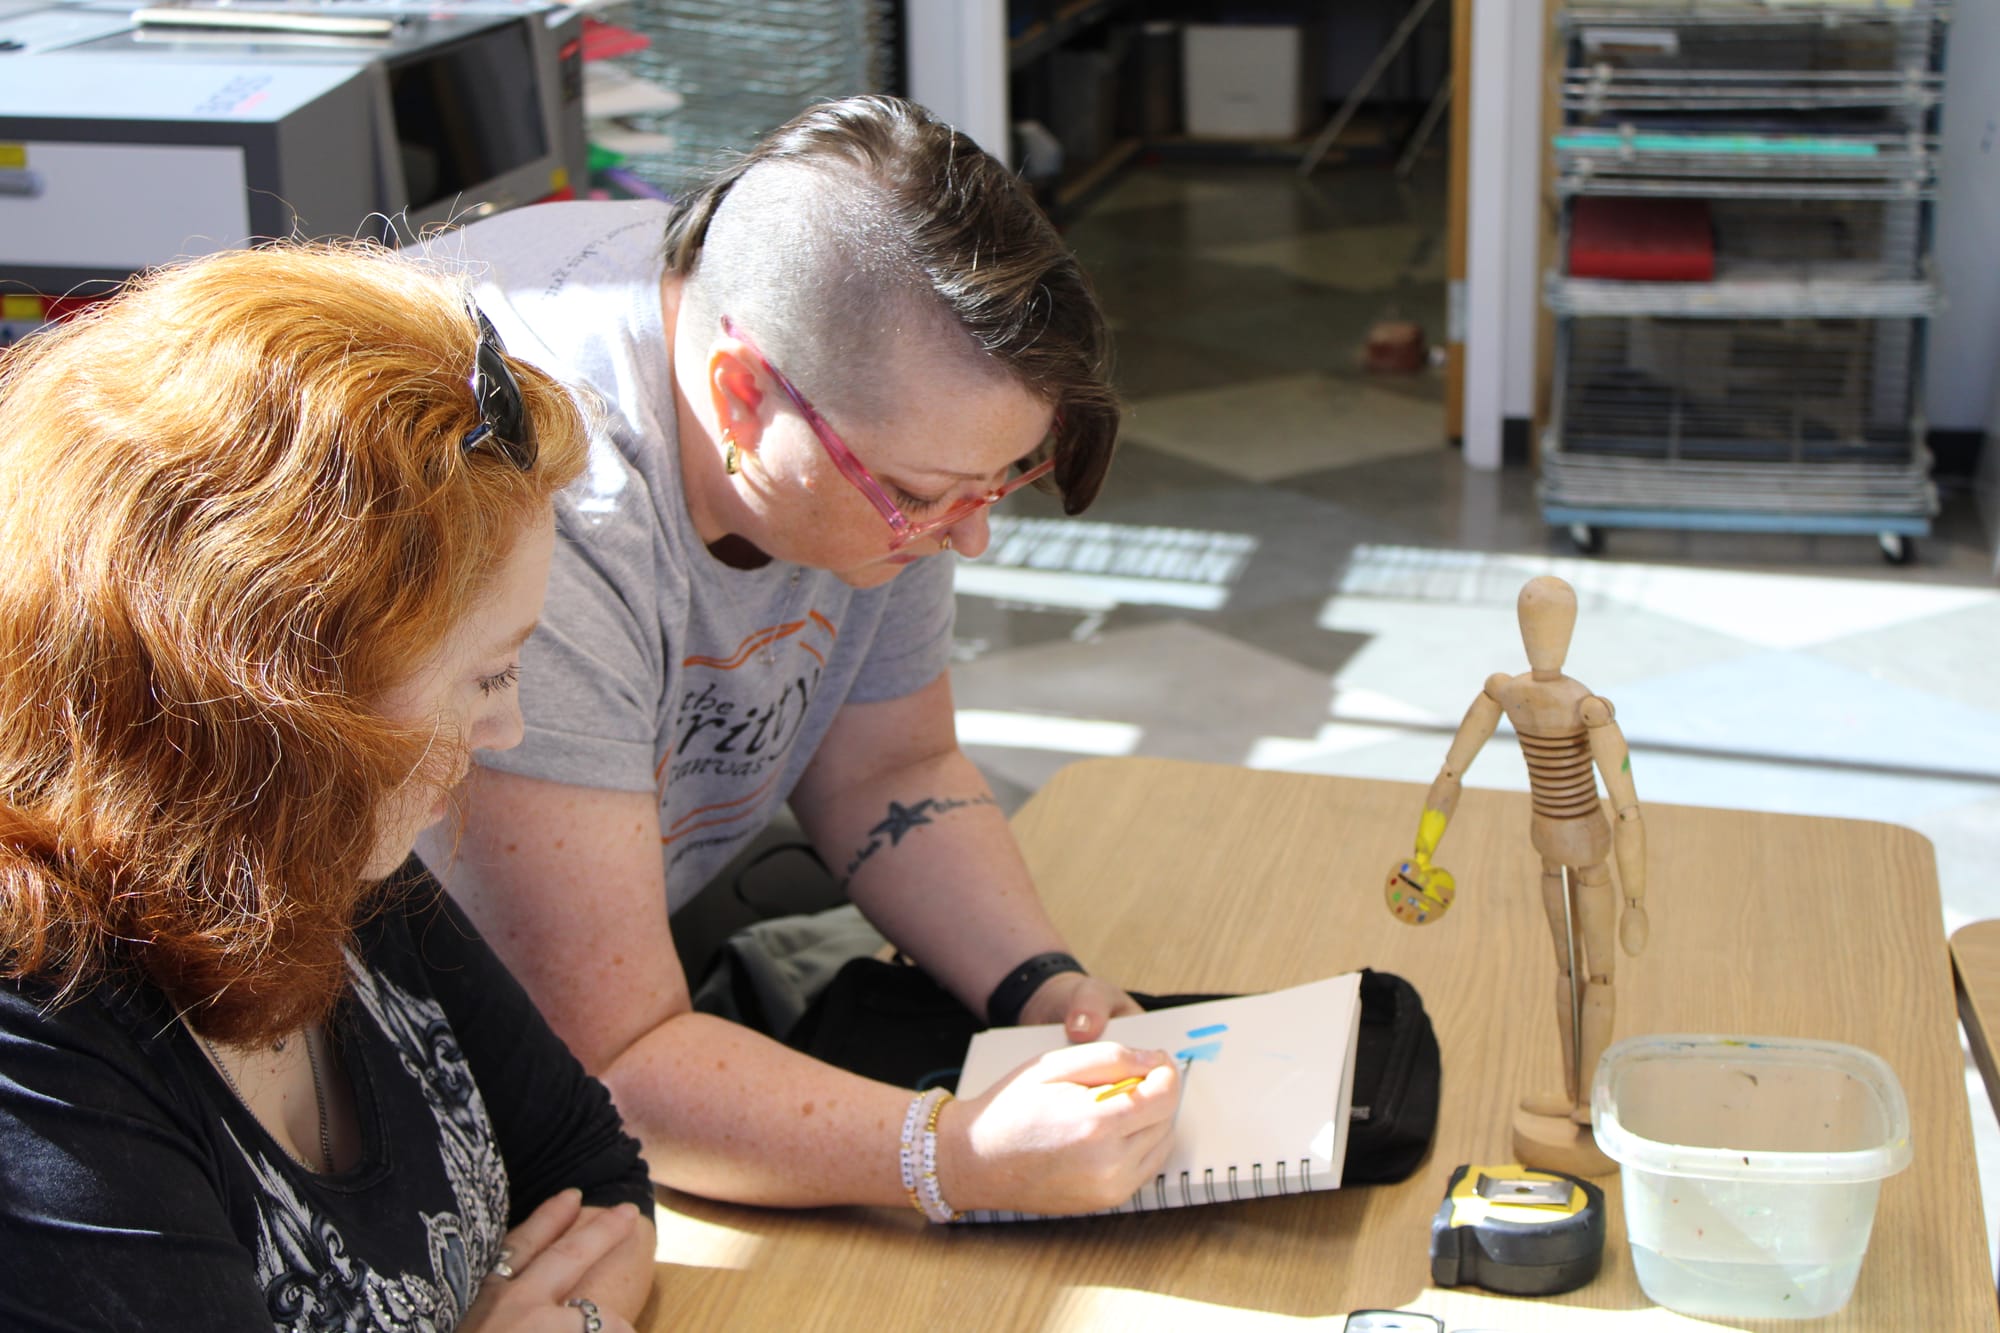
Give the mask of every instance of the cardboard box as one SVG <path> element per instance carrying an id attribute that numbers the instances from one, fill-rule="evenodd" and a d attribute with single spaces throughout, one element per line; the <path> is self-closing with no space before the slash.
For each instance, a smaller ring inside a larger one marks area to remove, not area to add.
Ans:
<path id="1" fill-rule="evenodd" d="M 1257 139 L 1298 139 L 1307 129 L 1308 97 L 1304 29 L 1294 25 L 1188 25 L 1184 28 L 1183 65 L 1184 113 L 1187 132 L 1191 137 Z"/>

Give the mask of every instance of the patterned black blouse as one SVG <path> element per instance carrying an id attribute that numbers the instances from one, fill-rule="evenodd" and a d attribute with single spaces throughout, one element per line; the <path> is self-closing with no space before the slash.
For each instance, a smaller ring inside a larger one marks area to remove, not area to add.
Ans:
<path id="1" fill-rule="evenodd" d="M 294 1162 L 228 1089 L 156 990 L 107 986 L 52 1012 L 29 990 L 0 983 L 0 1327 L 9 1330 L 264 1330 L 424 1333 L 454 1329 L 496 1256 L 505 1231 L 557 1190 L 577 1185 L 590 1205 L 652 1204 L 646 1166 L 599 1083 L 585 1074 L 515 981 L 414 858 L 389 884 L 384 905 L 364 924 L 349 964 L 352 985 L 330 1034 L 354 1093 L 363 1150 L 352 1170 L 317 1175 Z"/>

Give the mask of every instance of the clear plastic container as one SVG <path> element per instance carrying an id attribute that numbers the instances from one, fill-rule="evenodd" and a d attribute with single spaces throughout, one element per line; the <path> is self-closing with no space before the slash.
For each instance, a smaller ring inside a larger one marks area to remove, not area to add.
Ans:
<path id="1" fill-rule="evenodd" d="M 1656 1034 L 1619 1041 L 1605 1052 L 1596 1071 L 1591 1102 L 1598 1146 L 1620 1164 L 1624 1215 L 1637 1278 L 1649 1299 L 1685 1314 L 1728 1317 L 1820 1317 L 1841 1309 L 1849 1300 L 1869 1240 L 1881 1180 L 1906 1168 L 1911 1157 L 1909 1111 L 1897 1078 L 1879 1057 L 1850 1045 L 1800 1039 Z"/>

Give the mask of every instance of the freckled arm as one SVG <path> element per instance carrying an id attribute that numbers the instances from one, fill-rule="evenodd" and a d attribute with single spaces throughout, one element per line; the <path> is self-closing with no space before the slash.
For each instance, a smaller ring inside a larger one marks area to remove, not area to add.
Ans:
<path id="1" fill-rule="evenodd" d="M 583 789 L 475 767 L 462 829 L 438 828 L 424 837 L 422 854 L 576 1055 L 610 1089 L 628 1132 L 640 1139 L 655 1182 L 704 1197 L 766 1205 L 900 1204 L 903 1198 L 894 1147 L 910 1093 L 826 1065 L 746 1027 L 693 1010 L 668 920 L 656 801 L 652 793 Z"/>

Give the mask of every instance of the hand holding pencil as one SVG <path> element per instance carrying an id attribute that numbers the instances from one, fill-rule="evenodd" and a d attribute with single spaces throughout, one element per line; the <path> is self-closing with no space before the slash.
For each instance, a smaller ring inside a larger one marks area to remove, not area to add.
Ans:
<path id="1" fill-rule="evenodd" d="M 1145 1080 L 1145 1076 L 1130 1076 L 1115 1083 L 1095 1090 L 1097 1101 L 1104 1101 L 1119 1094 L 1129 1092 L 1141 1085 Z M 1176 1099 L 1177 1107 L 1180 1098 L 1184 1097 L 1186 1080 L 1191 1072 L 1193 1061 L 1191 1057 L 1181 1060 L 1179 1067 L 1181 1087 Z"/>
<path id="2" fill-rule="evenodd" d="M 965 1182 L 950 1188 L 954 1206 L 1050 1212 L 1087 1212 L 1116 1205 L 1158 1172 L 1169 1151 L 1183 1074 L 1165 1051 L 1138 1051 L 1108 1041 L 1067 1046 L 1028 1062 L 979 1096 L 947 1107 L 947 1119 L 963 1122 L 962 1158 L 941 1163 L 940 1178 Z"/>

